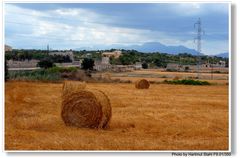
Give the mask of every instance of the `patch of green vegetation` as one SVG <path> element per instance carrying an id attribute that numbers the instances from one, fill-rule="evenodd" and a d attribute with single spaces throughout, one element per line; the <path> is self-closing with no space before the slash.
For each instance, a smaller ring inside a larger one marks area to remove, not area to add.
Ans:
<path id="1" fill-rule="evenodd" d="M 213 73 L 222 73 L 219 71 L 213 71 Z"/>
<path id="2" fill-rule="evenodd" d="M 59 81 L 63 78 L 61 78 L 61 73 L 66 72 L 75 72 L 79 69 L 76 67 L 70 67 L 66 68 L 62 67 L 51 67 L 53 68 L 44 69 L 34 70 L 28 71 L 30 70 L 18 71 L 9 71 L 9 79 L 11 80 L 15 80 L 32 81 L 49 81 L 54 82 Z"/>
<path id="3" fill-rule="evenodd" d="M 176 84 L 191 85 L 210 85 L 210 83 L 206 81 L 193 80 L 189 79 L 184 79 L 182 80 L 164 80 L 163 83 L 172 84 Z"/>
<path id="4" fill-rule="evenodd" d="M 40 70 L 24 71 L 10 71 L 9 74 L 9 79 L 12 80 L 16 80 L 33 81 L 59 81 L 61 78 L 60 73 L 52 73 L 47 71 L 47 70 L 42 69 Z"/>
<path id="5" fill-rule="evenodd" d="M 71 72 L 75 72 L 79 69 L 76 67 L 59 67 L 55 66 L 57 67 L 53 67 L 46 70 L 50 73 L 56 73 Z"/>

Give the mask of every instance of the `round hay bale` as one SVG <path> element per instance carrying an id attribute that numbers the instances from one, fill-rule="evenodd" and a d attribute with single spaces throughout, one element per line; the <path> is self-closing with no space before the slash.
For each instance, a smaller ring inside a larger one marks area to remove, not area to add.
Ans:
<path id="1" fill-rule="evenodd" d="M 94 128 L 104 128 L 108 127 L 109 122 L 111 118 L 112 112 L 110 102 L 107 96 L 101 91 L 93 89 L 80 89 L 80 90 L 72 92 L 70 92 L 70 94 L 63 95 L 61 116 L 65 124 L 67 125 L 79 127 Z M 65 85 L 66 88 L 69 85 Z"/>
<path id="2" fill-rule="evenodd" d="M 99 125 L 98 128 L 105 128 L 109 126 L 109 124 L 112 114 L 112 110 L 110 101 L 107 95 L 103 92 L 99 90 L 91 89 L 87 89 L 94 93 L 95 96 L 101 105 L 102 109 L 102 117 Z"/>
<path id="3" fill-rule="evenodd" d="M 72 81 L 64 81 L 62 89 L 62 94 L 63 96 L 68 94 L 68 95 L 70 94 L 86 88 L 86 82 Z"/>
<path id="4" fill-rule="evenodd" d="M 138 89 L 148 89 L 150 87 L 150 83 L 145 79 L 139 79 L 141 80 L 137 80 L 135 83 L 135 87 Z"/>
<path id="5" fill-rule="evenodd" d="M 102 78 L 109 80 L 111 80 L 111 74 L 109 73 L 104 73 L 102 76 Z"/>
<path id="6" fill-rule="evenodd" d="M 176 76 L 172 79 L 175 81 L 179 80 L 181 78 L 178 76 Z"/>

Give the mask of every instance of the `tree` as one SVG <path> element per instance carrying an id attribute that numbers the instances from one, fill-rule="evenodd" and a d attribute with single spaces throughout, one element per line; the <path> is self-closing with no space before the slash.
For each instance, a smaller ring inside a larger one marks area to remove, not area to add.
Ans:
<path id="1" fill-rule="evenodd" d="M 227 58 L 225 66 L 227 69 L 229 66 L 229 60 Z"/>
<path id="2" fill-rule="evenodd" d="M 164 69 L 167 65 L 167 62 L 161 58 L 157 58 L 155 59 L 154 60 L 154 64 L 159 67 L 164 67 Z"/>
<path id="3" fill-rule="evenodd" d="M 37 65 L 42 68 L 47 69 L 52 67 L 55 66 L 53 62 L 50 58 L 43 58 L 45 59 L 40 60 Z"/>
<path id="4" fill-rule="evenodd" d="M 93 70 L 94 62 L 94 60 L 89 58 L 84 58 L 84 59 L 81 64 L 81 68 L 85 70 Z"/>
<path id="5" fill-rule="evenodd" d="M 187 65 L 184 70 L 186 71 L 190 71 L 188 70 L 190 69 Z"/>
<path id="6" fill-rule="evenodd" d="M 5 61 L 5 80 L 6 82 L 9 78 L 8 67 L 6 59 Z"/>
<path id="7" fill-rule="evenodd" d="M 142 65 L 143 70 L 144 69 L 148 69 L 148 65 L 145 61 Z"/>

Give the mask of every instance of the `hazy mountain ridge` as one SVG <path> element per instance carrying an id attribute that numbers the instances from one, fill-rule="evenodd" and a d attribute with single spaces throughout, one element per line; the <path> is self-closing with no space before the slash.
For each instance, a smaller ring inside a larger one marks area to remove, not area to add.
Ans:
<path id="1" fill-rule="evenodd" d="M 176 55 L 182 53 L 187 53 L 193 55 L 199 55 L 199 52 L 194 49 L 189 48 L 181 45 L 177 46 L 169 46 L 162 44 L 158 42 L 148 42 L 141 45 L 135 45 L 125 46 L 120 44 L 116 44 L 107 46 L 102 46 L 87 47 L 77 48 L 74 50 L 96 50 L 115 49 L 121 49 L 132 50 L 136 50 L 140 52 L 148 53 L 157 52 L 171 54 Z M 226 53 L 220 53 L 214 56 L 228 58 L 228 52 L 224 52 Z M 202 53 L 200 53 L 200 55 L 205 55 Z"/>
<path id="2" fill-rule="evenodd" d="M 220 53 L 215 55 L 215 56 L 225 58 L 229 58 L 229 52 L 223 52 L 225 53 Z"/>

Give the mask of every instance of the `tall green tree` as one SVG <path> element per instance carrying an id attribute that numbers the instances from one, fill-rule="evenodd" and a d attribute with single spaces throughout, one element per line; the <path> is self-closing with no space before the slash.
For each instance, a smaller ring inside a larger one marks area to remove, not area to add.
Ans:
<path id="1" fill-rule="evenodd" d="M 144 69 L 148 69 L 148 65 L 145 61 L 142 65 L 143 70 Z"/>
<path id="2" fill-rule="evenodd" d="M 81 65 L 81 68 L 85 70 L 93 70 L 94 64 L 94 60 L 90 58 L 84 58 Z"/>
<path id="3" fill-rule="evenodd" d="M 6 82 L 9 78 L 9 74 L 8 69 L 7 60 L 5 60 L 5 80 Z"/>
<path id="4" fill-rule="evenodd" d="M 41 68 L 47 69 L 52 67 L 55 66 L 53 62 L 50 58 L 45 58 L 41 60 L 40 60 L 37 65 Z"/>

